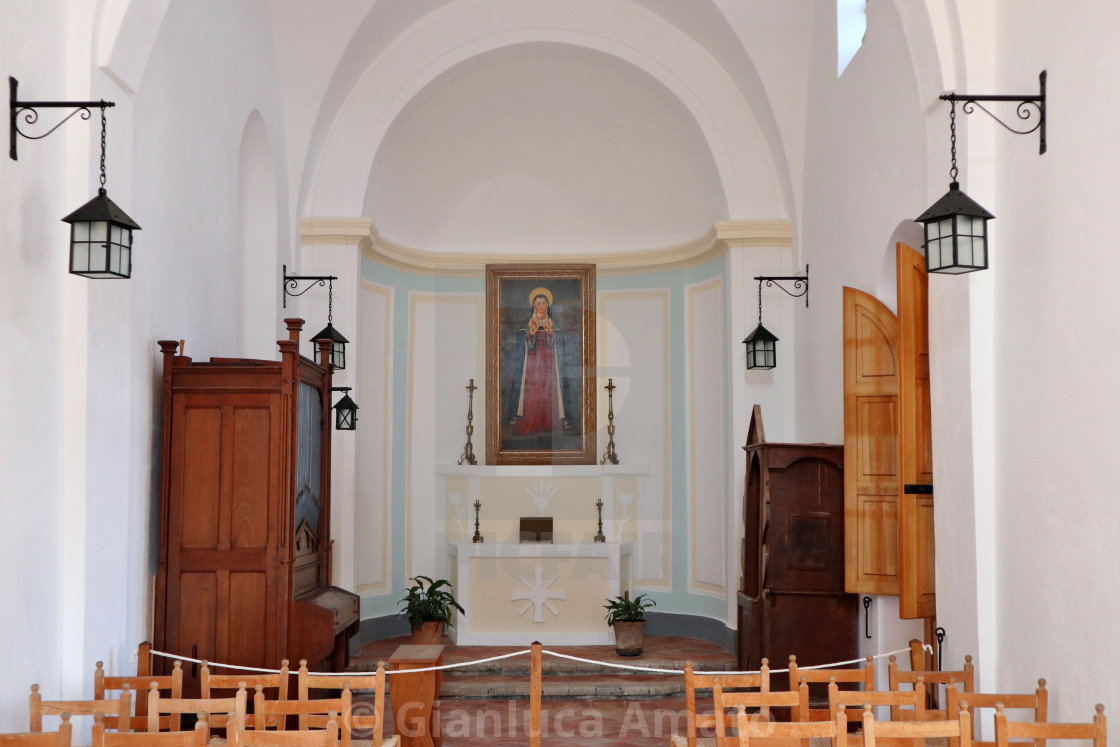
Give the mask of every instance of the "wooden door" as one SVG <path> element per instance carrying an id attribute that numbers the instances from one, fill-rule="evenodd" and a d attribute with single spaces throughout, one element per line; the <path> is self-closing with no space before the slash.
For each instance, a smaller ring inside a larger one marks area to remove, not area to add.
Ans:
<path id="1" fill-rule="evenodd" d="M 897 326 L 895 315 L 877 299 L 859 290 L 845 287 L 843 291 L 844 315 L 844 405 L 845 563 L 845 590 L 851 593 L 897 595 L 899 591 L 898 574 L 898 493 L 899 481 L 898 446 L 898 372 L 896 342 Z"/>
<path id="2" fill-rule="evenodd" d="M 277 547 L 280 543 L 281 432 L 279 394 L 176 392 L 172 408 L 167 569 L 166 650 L 189 656 L 197 645 L 197 658 L 271 668 L 278 664 L 278 633 L 286 624 L 286 605 L 281 603 Z"/>
<path id="3" fill-rule="evenodd" d="M 899 576 L 900 618 L 930 618 L 935 616 L 934 516 L 928 327 L 928 279 L 923 255 L 900 242 L 896 247 L 897 271 L 899 376 L 899 455 L 900 477 L 899 512 Z"/>

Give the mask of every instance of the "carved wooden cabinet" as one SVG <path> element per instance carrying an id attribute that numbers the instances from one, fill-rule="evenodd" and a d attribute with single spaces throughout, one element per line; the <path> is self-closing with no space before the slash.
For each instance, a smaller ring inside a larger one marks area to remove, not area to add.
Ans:
<path id="1" fill-rule="evenodd" d="M 786 668 L 789 654 L 796 654 L 800 665 L 812 665 L 855 658 L 857 649 L 857 596 L 844 593 L 844 510 L 843 449 L 842 445 L 766 443 L 759 406 L 755 406 L 746 444 L 746 471 L 742 583 L 738 597 L 739 666 L 743 669 L 757 669 L 765 657 L 773 668 Z M 775 688 L 784 688 L 783 675 L 775 675 Z"/>
<path id="2" fill-rule="evenodd" d="M 279 341 L 281 360 L 213 359 L 199 363 L 177 353 L 178 342 L 160 341 L 164 357 L 161 500 L 154 629 L 156 649 L 222 663 L 277 668 L 282 659 L 307 659 L 313 668 L 329 657 L 336 669 L 346 665 L 347 639 L 358 627 L 358 596 L 331 586 L 330 496 L 331 370 L 297 354 L 302 320 L 289 319 L 289 340 Z"/>

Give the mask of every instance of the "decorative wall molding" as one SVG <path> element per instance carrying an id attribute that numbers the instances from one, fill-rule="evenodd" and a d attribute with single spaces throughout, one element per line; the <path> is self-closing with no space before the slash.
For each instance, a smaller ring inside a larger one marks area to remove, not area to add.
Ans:
<path id="1" fill-rule="evenodd" d="M 301 220 L 301 240 L 303 244 L 347 244 L 360 246 L 365 256 L 380 263 L 409 272 L 444 276 L 475 277 L 483 274 L 486 263 L 523 262 L 529 259 L 552 262 L 583 262 L 593 259 L 600 274 L 618 274 L 671 269 L 702 264 L 732 249 L 755 247 L 789 247 L 792 243 L 791 222 L 783 219 L 719 221 L 707 232 L 694 240 L 665 248 L 589 255 L 585 253 L 551 254 L 529 257 L 522 253 L 464 253 L 421 250 L 395 242 L 381 235 L 370 220 L 362 218 L 338 218 L 306 217 Z"/>
<path id="2" fill-rule="evenodd" d="M 338 244 L 360 246 L 364 254 L 370 251 L 376 232 L 370 220 L 363 218 L 330 218 L 306 217 L 301 219 L 300 226 L 301 243 L 307 245 Z"/>
<path id="3" fill-rule="evenodd" d="M 713 225 L 717 241 L 723 243 L 729 248 L 765 247 L 790 247 L 792 243 L 792 228 L 790 220 L 752 220 L 718 221 Z"/>

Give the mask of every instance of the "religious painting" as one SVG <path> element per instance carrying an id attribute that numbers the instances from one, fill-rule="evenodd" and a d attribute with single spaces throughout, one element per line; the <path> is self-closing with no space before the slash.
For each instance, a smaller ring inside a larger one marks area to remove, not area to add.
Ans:
<path id="1" fill-rule="evenodd" d="M 595 309 L 595 266 L 591 264 L 502 264 L 486 266 L 486 405 L 487 463 L 496 465 L 595 464 L 596 458 Z"/>

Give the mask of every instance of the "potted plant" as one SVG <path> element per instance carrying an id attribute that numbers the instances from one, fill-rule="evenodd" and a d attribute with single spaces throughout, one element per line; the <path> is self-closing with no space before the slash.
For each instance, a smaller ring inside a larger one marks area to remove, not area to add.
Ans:
<path id="1" fill-rule="evenodd" d="M 457 602 L 452 593 L 450 583 L 443 579 L 434 581 L 427 576 L 417 576 L 412 580 L 416 582 L 406 590 L 406 596 L 398 603 L 405 606 L 399 613 L 408 620 L 412 630 L 413 639 L 416 644 L 436 644 L 441 640 L 445 624 L 450 622 L 453 608 L 465 614 L 465 610 Z"/>
<path id="2" fill-rule="evenodd" d="M 608 610 L 606 617 L 608 625 L 614 628 L 616 640 L 616 652 L 622 656 L 637 656 L 641 654 L 645 623 L 644 611 L 657 603 L 653 600 L 646 598 L 646 594 L 641 594 L 631 599 L 628 592 L 624 592 L 622 596 L 607 600 L 608 604 L 604 608 Z"/>

